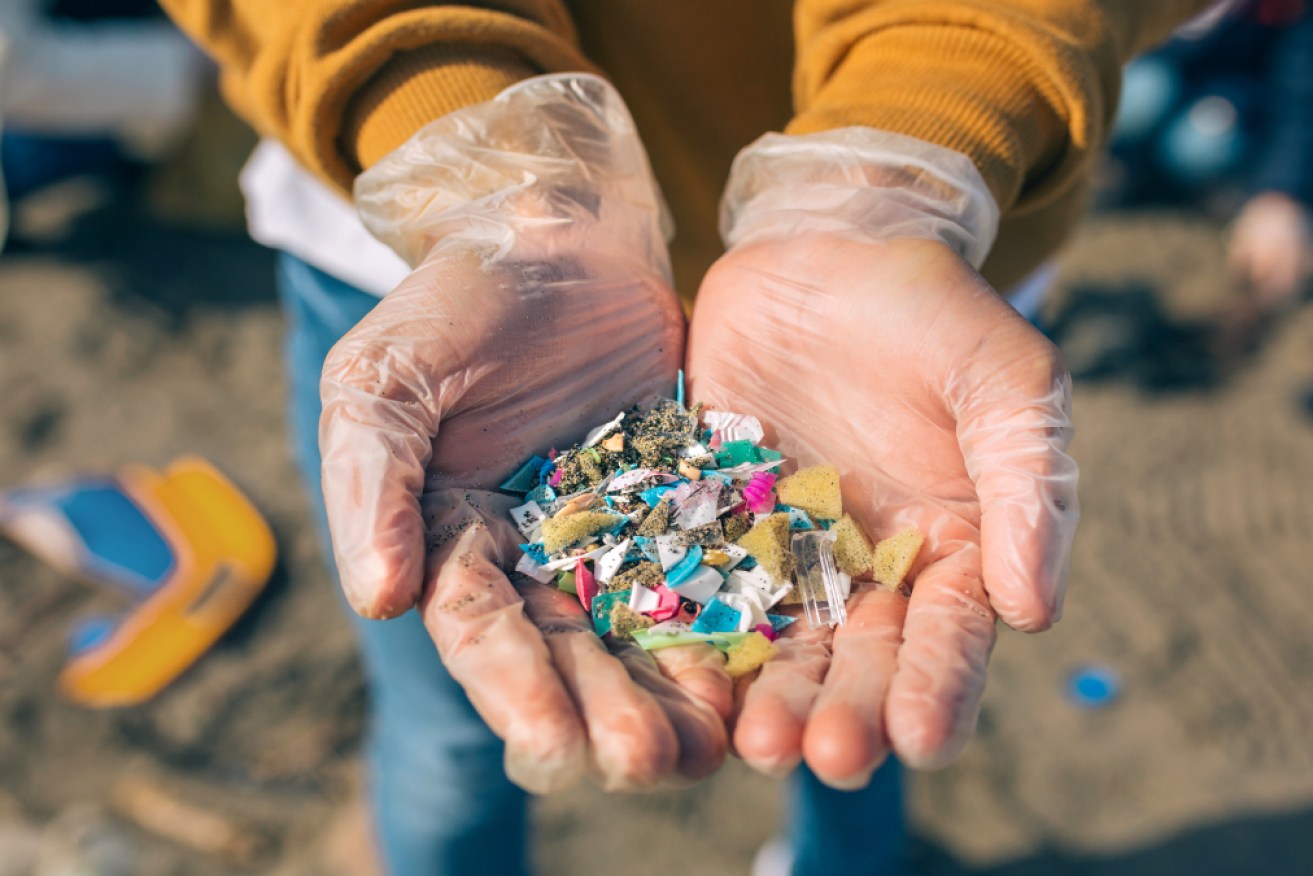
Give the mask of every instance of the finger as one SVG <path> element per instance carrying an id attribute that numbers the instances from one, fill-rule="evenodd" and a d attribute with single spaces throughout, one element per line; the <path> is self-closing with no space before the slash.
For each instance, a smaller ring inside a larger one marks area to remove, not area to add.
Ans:
<path id="1" fill-rule="evenodd" d="M 832 632 L 829 628 L 808 629 L 799 623 L 791 626 L 777 642 L 778 653 L 764 664 L 756 676 L 740 679 L 736 687 L 737 709 L 732 731 L 733 747 L 738 756 L 756 770 L 774 777 L 787 776 L 802 761 L 804 729 L 811 708 L 820 691 L 831 657 L 830 644 Z"/>
<path id="2" fill-rule="evenodd" d="M 855 790 L 866 786 L 889 750 L 884 724 L 884 706 L 895 671 L 908 600 L 901 593 L 881 588 L 858 592 L 849 603 L 847 623 L 835 630 L 831 661 L 820 692 L 809 714 L 802 745 L 807 765 L 823 783 L 840 790 Z"/>
<path id="3" fill-rule="evenodd" d="M 724 659 L 714 648 L 704 645 L 685 646 L 648 652 L 626 642 L 611 646 L 614 653 L 624 664 L 635 682 L 651 693 L 661 706 L 677 737 L 679 754 L 674 773 L 665 780 L 664 785 L 685 785 L 706 778 L 719 768 L 728 752 L 728 739 L 723 716 L 717 713 L 713 706 L 667 675 L 666 665 L 659 661 L 678 665 L 685 677 L 709 676 L 718 671 L 724 678 L 724 699 L 729 699 L 729 684 L 723 668 Z M 679 655 L 667 655 L 666 651 L 680 651 Z"/>
<path id="4" fill-rule="evenodd" d="M 958 755 L 974 731 L 985 682 L 988 659 L 995 640 L 995 617 L 980 579 L 980 549 L 965 542 L 952 553 L 921 570 L 914 583 L 903 626 L 903 642 L 897 653 L 897 669 L 891 681 L 885 709 L 885 730 L 896 754 L 911 767 L 930 769 L 947 763 Z"/>
<path id="5" fill-rule="evenodd" d="M 401 615 L 416 603 L 423 583 L 425 529 L 418 507 L 439 418 L 428 403 L 427 381 L 408 367 L 399 351 L 405 345 L 379 342 L 368 317 L 328 354 L 321 382 L 323 409 L 320 422 L 323 490 L 337 568 L 348 601 L 362 617 L 385 618 Z"/>
<path id="6" fill-rule="evenodd" d="M 465 691 L 478 712 L 506 745 L 505 761 L 508 778 L 525 789 L 540 794 L 575 784 L 587 771 L 588 747 L 585 729 L 570 694 L 563 683 L 541 634 L 525 615 L 523 602 L 495 562 L 501 554 L 498 542 L 480 516 L 462 514 L 462 509 L 452 508 L 450 514 L 433 520 L 435 548 L 429 562 L 431 583 L 421 603 L 422 617 L 449 672 Z"/>
<path id="7" fill-rule="evenodd" d="M 997 353 L 980 357 L 1009 363 L 994 370 L 980 364 L 953 388 L 958 396 L 954 405 L 963 457 L 980 499 L 984 586 L 994 610 L 1012 627 L 1027 632 L 1043 630 L 1060 618 L 1074 535 L 1079 516 L 1076 462 L 1065 452 L 1074 432 L 1071 417 L 1071 381 L 1055 348 L 1035 335 L 1030 356 L 998 359 Z"/>
<path id="8" fill-rule="evenodd" d="M 651 653 L 662 673 L 695 700 L 705 703 L 723 721 L 729 718 L 733 709 L 733 681 L 726 672 L 724 656 L 711 645 L 694 644 L 655 650 Z"/>
<path id="9" fill-rule="evenodd" d="M 679 741 L 662 705 L 648 691 L 634 682 L 624 663 L 611 655 L 593 631 L 577 600 L 558 590 L 530 582 L 521 587 L 529 617 L 544 634 L 556 669 L 568 688 L 583 717 L 589 739 L 592 764 L 600 786 L 609 791 L 653 788 L 675 770 L 679 755 Z"/>

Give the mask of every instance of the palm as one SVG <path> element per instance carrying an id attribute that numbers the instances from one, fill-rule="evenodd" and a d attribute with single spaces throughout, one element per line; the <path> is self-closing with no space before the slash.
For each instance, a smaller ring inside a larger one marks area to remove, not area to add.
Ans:
<path id="1" fill-rule="evenodd" d="M 1007 495 L 1010 466 L 995 470 L 990 451 L 1016 437 L 1044 437 L 1055 427 L 1044 407 L 1063 374 L 1052 347 L 943 244 L 907 239 L 878 244 L 816 238 L 735 249 L 718 263 L 700 289 L 687 361 L 694 397 L 711 407 L 752 413 L 768 425 L 768 439 L 799 464 L 833 462 L 843 475 L 845 506 L 877 537 L 914 525 L 927 535 L 910 599 L 887 591 L 864 591 L 853 600 L 849 623 L 832 634 L 805 632 L 743 692 L 735 743 L 745 758 L 772 769 L 786 768 L 804 756 L 822 777 L 843 785 L 863 779 L 891 746 L 912 763 L 930 764 L 956 752 L 971 730 L 994 630 L 995 607 L 1019 627 L 1043 627 L 1056 603 L 1064 551 L 1043 542 L 1007 552 L 1001 535 L 1027 515 L 1026 503 L 986 502 L 984 567 L 982 575 L 982 496 Z M 1053 461 L 1041 454 L 1018 460 L 1021 471 L 1044 479 L 1053 473 Z M 1014 435 L 995 426 L 1002 405 L 1017 415 Z"/>

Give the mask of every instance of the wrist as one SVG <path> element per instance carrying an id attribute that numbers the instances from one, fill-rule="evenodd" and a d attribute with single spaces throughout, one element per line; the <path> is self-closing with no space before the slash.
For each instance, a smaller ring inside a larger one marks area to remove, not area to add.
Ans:
<path id="1" fill-rule="evenodd" d="M 743 150 L 735 160 L 721 208 L 721 233 L 727 246 L 734 247 L 804 234 L 822 234 L 870 241 L 909 238 L 940 239 L 977 268 L 983 262 L 997 234 L 999 208 L 979 172 L 966 156 L 941 146 L 894 133 L 867 128 L 847 128 L 806 135 L 767 134 Z"/>
<path id="2" fill-rule="evenodd" d="M 666 278 L 669 274 L 666 240 L 673 229 L 633 121 L 617 91 L 607 81 L 590 74 L 556 74 L 527 79 L 506 89 L 491 101 L 459 109 L 427 125 L 356 180 L 355 200 L 366 228 L 413 265 L 445 245 L 480 249 L 488 260 L 551 258 L 560 254 L 601 249 L 626 255 Z"/>

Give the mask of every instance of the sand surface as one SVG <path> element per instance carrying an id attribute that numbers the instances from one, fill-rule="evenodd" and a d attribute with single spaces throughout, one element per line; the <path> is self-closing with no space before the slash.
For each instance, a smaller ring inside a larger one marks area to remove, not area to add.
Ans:
<path id="1" fill-rule="evenodd" d="M 1226 369 L 1209 359 L 1191 326 L 1228 296 L 1215 224 L 1185 215 L 1162 213 L 1092 219 L 1061 261 L 1060 289 L 1049 310 L 1078 374 L 1076 413 L 1083 513 L 1065 618 L 1053 632 L 1032 638 L 1004 632 L 998 645 L 978 736 L 956 766 L 910 779 L 910 799 L 920 872 L 935 874 L 1291 874 L 1313 872 L 1313 581 L 1312 422 L 1302 399 L 1313 385 L 1313 311 L 1289 315 L 1255 355 Z M 136 874 L 319 873 L 323 832 L 353 795 L 365 697 L 351 638 L 322 562 L 285 438 L 279 313 L 273 296 L 271 255 L 236 235 L 169 230 L 131 206 L 73 186 L 30 211 L 31 242 L 0 259 L 0 485 L 138 461 L 159 465 L 184 452 L 208 456 L 246 489 L 273 525 L 283 554 L 269 592 L 223 643 L 155 702 L 135 709 L 88 713 L 52 694 L 72 619 L 116 604 L 110 596 L 63 577 L 0 541 L 0 852 L 27 837 L 53 847 L 90 834 L 132 856 Z M 716 779 L 688 792 L 617 798 L 582 790 L 547 800 L 538 809 L 537 856 L 544 874 L 599 873 L 603 863 L 629 859 L 628 874 L 740 874 L 781 817 L 778 786 L 732 763 Z M 143 786 L 228 823 L 241 849 L 209 854 L 144 830 L 118 815 L 126 790 Z M 1122 679 L 1122 698 L 1102 711 L 1077 710 L 1063 692 L 1068 673 L 1082 664 L 1106 665 Z"/>

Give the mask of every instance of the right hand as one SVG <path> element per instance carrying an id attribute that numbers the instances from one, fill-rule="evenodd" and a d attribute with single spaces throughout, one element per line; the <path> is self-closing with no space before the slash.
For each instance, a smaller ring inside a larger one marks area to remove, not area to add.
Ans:
<path id="1" fill-rule="evenodd" d="M 1308 255 L 1313 242 L 1313 230 L 1307 210 L 1291 197 L 1279 192 L 1265 192 L 1250 198 L 1233 223 L 1228 250 L 1228 263 L 1234 277 L 1253 298 L 1256 306 L 1264 313 L 1279 310 L 1292 302 L 1313 273 L 1313 262 Z"/>
<path id="2" fill-rule="evenodd" d="M 643 189 L 632 124 L 608 86 L 592 77 L 541 77 L 431 125 L 391 156 L 358 196 L 373 230 L 420 266 L 334 347 L 324 366 L 321 432 L 324 491 L 341 582 L 353 606 L 365 617 L 392 618 L 417 605 L 445 665 L 506 747 L 506 770 L 513 781 L 538 793 L 570 785 L 590 768 L 610 790 L 701 778 L 719 766 L 727 748 L 724 720 L 732 699 L 722 658 L 707 646 L 667 650 L 656 664 L 631 647 L 608 652 L 576 599 L 529 580 L 514 586 L 505 573 L 518 560 L 518 537 L 505 512 L 515 501 L 488 493 L 528 456 L 581 439 L 587 430 L 633 404 L 671 392 L 683 352 L 684 319 L 667 277 L 654 183 Z M 506 151 L 519 127 L 522 152 Z M 450 159 L 464 148 L 470 157 L 462 165 Z"/>

